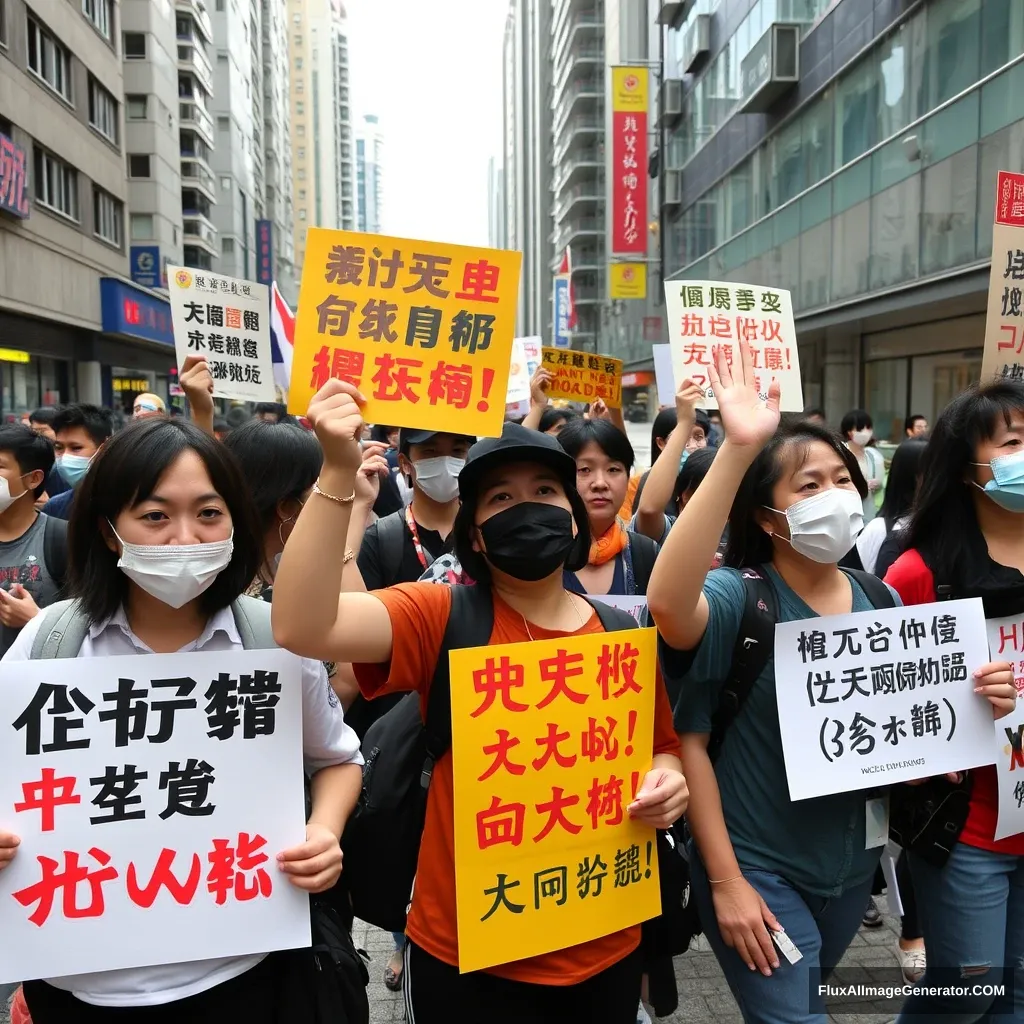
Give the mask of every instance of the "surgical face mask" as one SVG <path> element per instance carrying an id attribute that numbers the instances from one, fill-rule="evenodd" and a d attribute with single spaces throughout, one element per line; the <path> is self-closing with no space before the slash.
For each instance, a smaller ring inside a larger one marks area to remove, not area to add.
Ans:
<path id="1" fill-rule="evenodd" d="M 793 504 L 785 511 L 770 509 L 786 516 L 790 534 L 789 542 L 795 551 L 814 561 L 824 564 L 835 564 L 850 550 L 863 528 L 863 504 L 857 492 L 839 488 L 831 488 Z M 781 541 L 787 539 L 776 534 Z"/>
<path id="2" fill-rule="evenodd" d="M 687 461 L 691 453 L 689 449 L 684 449 L 684 450 L 680 458 L 678 470 L 680 472 Z"/>
<path id="3" fill-rule="evenodd" d="M 1024 451 L 995 458 L 988 463 L 972 463 L 977 466 L 990 466 L 994 478 L 982 486 L 974 482 L 977 487 L 999 506 L 1007 511 L 1019 513 L 1024 512 Z"/>
<path id="4" fill-rule="evenodd" d="M 10 482 L 6 477 L 0 476 L 0 513 L 5 511 L 16 501 L 27 492 L 24 490 L 18 494 L 12 496 L 10 493 Z"/>
<path id="5" fill-rule="evenodd" d="M 123 548 L 117 565 L 125 575 L 153 597 L 175 609 L 183 607 L 203 593 L 231 561 L 233 550 L 233 536 L 223 541 L 188 545 L 139 545 L 125 542 L 113 531 Z"/>
<path id="6" fill-rule="evenodd" d="M 437 457 L 419 460 L 413 463 L 415 471 L 415 484 L 428 498 L 443 504 L 450 502 L 458 496 L 458 476 L 465 464 L 465 460 L 452 457 Z"/>
<path id="7" fill-rule="evenodd" d="M 75 487 L 81 482 L 90 465 L 93 458 L 84 456 L 69 454 L 62 454 L 56 460 L 59 471 L 70 486 Z"/>
<path id="8" fill-rule="evenodd" d="M 479 527 L 486 550 L 485 557 L 496 569 L 516 579 L 533 582 L 546 578 L 563 566 L 572 549 L 575 540 L 572 514 L 564 508 L 539 502 L 523 502 L 505 509 L 491 517 Z"/>
<path id="9" fill-rule="evenodd" d="M 851 438 L 852 442 L 862 447 L 868 444 L 871 439 L 873 432 L 869 427 L 868 429 L 856 430 L 851 433 Z"/>

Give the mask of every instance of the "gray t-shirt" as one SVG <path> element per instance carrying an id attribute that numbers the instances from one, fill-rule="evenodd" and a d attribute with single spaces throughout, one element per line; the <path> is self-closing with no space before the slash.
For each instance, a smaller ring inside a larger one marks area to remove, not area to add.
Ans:
<path id="1" fill-rule="evenodd" d="M 41 609 L 57 600 L 61 582 L 52 578 L 44 558 L 44 534 L 47 516 L 40 514 L 26 532 L 15 540 L 0 543 L 0 587 L 9 592 L 19 582 Z M 0 625 L 0 656 L 6 653 L 21 629 Z M 58 524 L 59 529 L 65 524 Z"/>

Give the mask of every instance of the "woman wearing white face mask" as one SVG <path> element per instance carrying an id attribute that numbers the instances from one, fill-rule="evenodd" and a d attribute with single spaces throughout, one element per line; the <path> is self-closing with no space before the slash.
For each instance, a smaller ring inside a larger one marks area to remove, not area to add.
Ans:
<path id="1" fill-rule="evenodd" d="M 884 458 L 876 448 L 868 447 L 873 435 L 873 420 L 865 410 L 853 410 L 845 415 L 841 421 L 840 432 L 857 461 L 859 468 L 867 483 L 868 493 L 863 497 L 862 506 L 865 525 L 873 520 L 877 511 L 876 494 L 883 487 L 885 479 L 885 469 Z"/>
<path id="2" fill-rule="evenodd" d="M 65 637 L 80 626 L 85 635 L 78 658 L 177 652 L 242 650 L 241 632 L 267 633 L 260 646 L 272 646 L 268 609 L 263 603 L 241 596 L 263 559 L 261 537 L 241 469 L 225 447 L 190 423 L 154 418 L 126 429 L 105 445 L 79 490 L 69 530 L 69 589 L 77 603 L 75 621 L 64 629 Z M 313 1008 L 286 1004 L 301 950 L 146 967 L 26 982 L 24 991 L 34 1024 L 99 1024 L 124 1018 L 142 1024 L 179 1020 L 205 1024 L 236 1018 L 268 1024 L 309 1024 Z M 319 661 L 302 660 L 303 754 L 313 800 L 304 843 L 280 853 L 279 866 L 290 882 L 306 892 L 322 892 L 335 884 L 341 871 L 340 834 L 359 793 L 361 773 L 357 738 L 346 723 Z M 37 632 L 54 628 L 44 611 L 24 630 L 3 660 L 10 662 L 32 658 Z M 0 831 L 0 869 L 18 854 L 18 839 Z"/>

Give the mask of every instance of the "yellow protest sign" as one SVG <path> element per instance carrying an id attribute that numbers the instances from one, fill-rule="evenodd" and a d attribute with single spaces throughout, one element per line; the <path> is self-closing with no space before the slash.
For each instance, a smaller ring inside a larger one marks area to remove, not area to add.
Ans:
<path id="1" fill-rule="evenodd" d="M 549 952 L 595 939 L 657 916 L 661 912 L 655 830 L 632 821 L 625 811 L 652 763 L 656 670 L 656 633 L 652 628 L 451 651 L 451 677 L 466 683 L 452 688 L 456 886 L 460 972 L 467 972 Z"/>
<path id="2" fill-rule="evenodd" d="M 587 403 L 601 398 L 609 408 L 621 408 L 622 361 L 604 356 L 548 347 L 542 349 L 542 364 L 554 377 L 547 390 L 549 397 Z"/>
<path id="3" fill-rule="evenodd" d="M 308 232 L 296 326 L 288 409 L 303 415 L 313 394 L 331 377 L 349 381 L 360 389 L 368 401 L 363 414 L 368 422 L 494 437 L 501 432 L 514 331 L 521 257 L 519 252 L 473 248 L 313 227 Z"/>

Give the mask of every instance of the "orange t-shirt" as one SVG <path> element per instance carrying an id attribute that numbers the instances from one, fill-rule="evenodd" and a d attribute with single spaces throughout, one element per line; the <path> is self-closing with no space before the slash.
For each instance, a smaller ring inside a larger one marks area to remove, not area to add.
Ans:
<path id="1" fill-rule="evenodd" d="M 457 967 L 458 951 L 454 847 L 454 787 L 451 750 L 436 763 L 431 782 L 412 904 L 406 928 L 408 937 L 433 957 Z M 393 631 L 392 661 L 379 665 L 353 665 L 362 692 L 368 699 L 389 692 L 417 690 L 421 696 L 421 709 L 425 711 L 429 687 L 447 623 L 451 600 L 450 587 L 411 582 L 373 593 L 388 609 Z M 545 985 L 571 985 L 587 980 L 631 953 L 640 942 L 640 926 L 634 926 L 586 943 L 486 969 L 488 973 L 512 980 Z M 680 746 L 674 729 L 668 696 L 659 672 L 654 721 L 654 752 L 680 755 Z M 494 623 L 490 644 L 516 643 L 530 640 L 522 617 L 494 594 Z M 545 630 L 531 623 L 530 630 L 536 640 L 603 631 L 595 612 L 583 628 L 570 633 Z"/>

